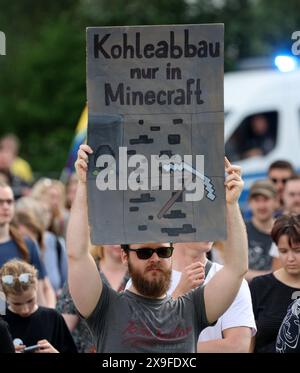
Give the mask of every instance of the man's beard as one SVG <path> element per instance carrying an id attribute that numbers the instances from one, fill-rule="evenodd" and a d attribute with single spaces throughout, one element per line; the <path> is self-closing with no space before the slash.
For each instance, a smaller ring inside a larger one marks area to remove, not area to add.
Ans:
<path id="1" fill-rule="evenodd" d="M 144 275 L 140 273 L 140 271 L 134 269 L 129 260 L 128 265 L 128 270 L 132 280 L 132 282 L 136 290 L 142 295 L 148 297 L 154 298 L 158 298 L 164 295 L 170 287 L 171 277 L 172 270 L 170 269 L 165 270 L 158 265 L 150 265 L 145 268 L 145 272 L 155 268 L 160 270 L 159 275 L 151 280 L 147 280 Z"/>

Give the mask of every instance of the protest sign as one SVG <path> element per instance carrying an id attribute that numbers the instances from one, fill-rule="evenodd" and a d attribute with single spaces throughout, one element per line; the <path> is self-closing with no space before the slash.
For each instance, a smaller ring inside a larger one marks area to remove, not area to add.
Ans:
<path id="1" fill-rule="evenodd" d="M 92 243 L 106 243 L 177 242 L 225 239 L 224 148 L 223 70 L 223 24 L 208 25 L 143 26 L 127 27 L 100 27 L 87 29 L 87 85 L 88 107 L 88 142 L 94 152 L 89 161 L 88 180 L 88 201 Z"/>

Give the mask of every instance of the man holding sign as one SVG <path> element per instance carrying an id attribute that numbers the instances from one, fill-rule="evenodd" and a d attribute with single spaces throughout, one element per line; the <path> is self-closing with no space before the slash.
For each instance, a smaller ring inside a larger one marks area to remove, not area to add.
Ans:
<path id="1" fill-rule="evenodd" d="M 243 220 L 239 210 L 238 201 L 243 185 L 240 167 L 231 165 L 226 159 L 225 168 L 227 175 L 225 183 L 226 197 L 227 237 L 224 253 L 224 266 L 205 287 L 202 286 L 175 300 L 165 295 L 171 280 L 173 246 L 169 243 L 146 243 L 125 245 L 122 257 L 124 262 L 128 264 L 132 282 L 130 289 L 118 294 L 102 283 L 95 263 L 87 248 L 88 236 L 87 181 L 88 158 L 94 151 L 87 145 L 81 145 L 75 165 L 79 181 L 76 197 L 72 207 L 67 233 L 67 242 L 69 261 L 69 288 L 75 304 L 82 316 L 86 318 L 95 338 L 98 352 L 196 352 L 197 340 L 202 329 L 215 322 L 231 304 L 237 293 L 247 269 L 247 236 Z M 105 216 L 106 211 L 97 211 Z"/>

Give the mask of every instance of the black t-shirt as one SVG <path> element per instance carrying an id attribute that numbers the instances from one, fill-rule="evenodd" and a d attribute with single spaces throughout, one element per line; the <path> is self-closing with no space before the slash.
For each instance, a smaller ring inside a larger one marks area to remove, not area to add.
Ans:
<path id="1" fill-rule="evenodd" d="M 249 267 L 250 270 L 270 270 L 272 265 L 272 258 L 269 254 L 270 249 L 272 244 L 272 239 L 270 235 L 263 232 L 259 230 L 253 225 L 252 221 L 248 221 L 246 224 L 248 239 L 248 245 Z"/>
<path id="2" fill-rule="evenodd" d="M 276 352 L 281 353 L 300 353 L 300 297 L 294 301 L 294 302 L 290 304 L 286 315 L 282 323 L 277 337 L 276 348 Z"/>
<path id="3" fill-rule="evenodd" d="M 253 279 L 250 284 L 250 289 L 252 298 L 253 310 L 257 326 L 255 352 L 276 352 L 275 346 L 278 333 L 282 322 L 287 312 L 288 307 L 298 295 L 300 289 L 287 286 L 275 278 L 273 274 L 267 274 L 269 275 L 259 276 Z"/>
<path id="4" fill-rule="evenodd" d="M 15 351 L 12 339 L 9 333 L 7 323 L 0 319 L 0 353 L 14 353 Z"/>
<path id="5" fill-rule="evenodd" d="M 45 339 L 48 340 L 55 349 L 62 353 L 67 352 L 77 352 L 73 339 L 63 318 L 56 310 L 43 307 L 39 307 L 33 314 L 28 317 L 22 317 L 17 314 L 12 312 L 8 308 L 4 319 L 9 325 L 13 339 L 20 338 L 26 346 L 36 345 L 39 340 Z"/>

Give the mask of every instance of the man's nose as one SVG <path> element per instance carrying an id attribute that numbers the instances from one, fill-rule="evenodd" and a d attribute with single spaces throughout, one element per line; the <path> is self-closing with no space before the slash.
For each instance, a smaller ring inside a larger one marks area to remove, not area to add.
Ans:
<path id="1" fill-rule="evenodd" d="M 154 262 L 160 261 L 160 257 L 158 255 L 156 251 L 154 251 L 154 252 L 150 259 L 152 261 L 156 261 Z"/>

